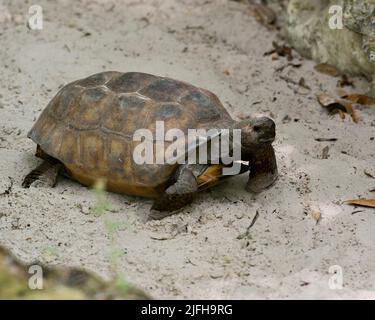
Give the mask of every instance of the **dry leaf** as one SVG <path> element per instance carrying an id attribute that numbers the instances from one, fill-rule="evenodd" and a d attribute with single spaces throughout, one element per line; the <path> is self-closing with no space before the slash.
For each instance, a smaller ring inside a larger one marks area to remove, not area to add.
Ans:
<path id="1" fill-rule="evenodd" d="M 323 107 L 327 107 L 329 106 L 337 103 L 336 99 L 329 95 L 325 93 L 320 93 L 322 94 L 318 94 L 317 96 L 320 103 Z"/>
<path id="2" fill-rule="evenodd" d="M 345 96 L 348 96 L 348 93 L 342 88 L 338 87 L 336 90 L 339 97 L 341 97 L 341 98 Z"/>
<path id="3" fill-rule="evenodd" d="M 275 24 L 277 16 L 276 15 L 274 11 L 269 7 L 265 5 L 259 4 L 252 4 L 250 10 L 250 15 L 254 16 L 258 22 L 264 25 L 271 25 Z"/>
<path id="4" fill-rule="evenodd" d="M 368 96 L 360 94 L 351 94 L 349 95 L 345 95 L 341 97 L 344 99 L 349 100 L 355 103 L 361 104 L 362 105 L 374 105 L 375 103 L 375 98 Z"/>
<path id="5" fill-rule="evenodd" d="M 317 224 L 321 219 L 321 213 L 318 211 L 312 211 L 311 215 L 316 222 Z"/>
<path id="6" fill-rule="evenodd" d="M 357 200 L 348 200 L 344 202 L 351 205 L 353 205 L 368 207 L 375 208 L 375 199 L 359 199 Z"/>
<path id="7" fill-rule="evenodd" d="M 337 87 L 341 88 L 346 86 L 350 86 L 354 88 L 355 86 L 353 81 L 347 77 L 348 76 L 344 74 L 338 82 L 337 85 Z"/>
<path id="8" fill-rule="evenodd" d="M 331 76 L 336 77 L 339 75 L 339 72 L 335 66 L 329 64 L 323 63 L 317 65 L 313 68 L 317 71 L 321 73 L 326 74 Z"/>
<path id="9" fill-rule="evenodd" d="M 279 56 L 277 52 L 274 52 L 271 56 L 271 58 L 273 61 L 278 60 Z"/>
<path id="10" fill-rule="evenodd" d="M 358 121 L 355 110 L 354 111 L 353 105 L 349 102 L 342 99 L 336 99 L 329 95 L 325 93 L 322 93 L 317 95 L 318 100 L 322 106 L 328 109 L 330 113 L 339 112 L 342 119 L 346 118 L 345 117 L 345 115 L 341 112 L 344 112 L 350 115 L 355 123 L 359 122 Z"/>
<path id="11" fill-rule="evenodd" d="M 273 48 L 273 49 L 265 53 L 264 52 L 264 56 L 272 55 L 273 58 L 275 55 L 285 57 L 287 57 L 287 60 L 290 61 L 293 59 L 292 50 L 290 47 L 284 45 L 280 45 L 276 42 L 274 41 L 272 42 Z"/>
<path id="12" fill-rule="evenodd" d="M 342 110 L 338 110 L 340 117 L 342 120 L 345 120 L 345 114 Z"/>
<path id="13" fill-rule="evenodd" d="M 352 104 L 351 103 L 341 99 L 339 100 L 337 100 L 340 106 L 341 104 L 344 108 L 346 113 L 348 113 L 352 118 L 355 123 L 358 123 L 358 120 L 355 109 L 354 109 Z"/>

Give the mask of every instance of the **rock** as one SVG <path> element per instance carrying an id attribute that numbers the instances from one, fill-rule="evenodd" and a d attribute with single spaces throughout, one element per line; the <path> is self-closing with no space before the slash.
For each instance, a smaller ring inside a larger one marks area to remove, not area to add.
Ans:
<path id="1" fill-rule="evenodd" d="M 373 63 L 375 63 L 375 22 L 374 18 L 375 12 L 375 0 L 344 0 L 344 16 L 343 22 L 345 26 L 349 29 L 362 35 L 362 46 L 363 50 L 367 53 L 369 60 Z"/>
<path id="2" fill-rule="evenodd" d="M 224 276 L 224 272 L 221 270 L 216 270 L 212 272 L 211 272 L 210 276 L 212 279 L 216 279 L 223 278 Z"/>
<path id="3" fill-rule="evenodd" d="M 375 25 L 370 23 L 370 18 L 368 15 L 375 11 L 375 4 L 373 0 L 291 0 L 288 5 L 287 18 L 287 31 L 288 37 L 293 47 L 306 57 L 311 58 L 320 63 L 327 63 L 336 66 L 338 70 L 344 73 L 352 75 L 366 75 L 371 80 L 375 71 L 375 41 L 373 36 L 375 35 Z M 333 5 L 337 5 L 342 7 L 344 11 L 342 29 L 331 29 L 328 24 L 332 16 L 328 9 Z M 375 93 L 375 85 L 374 81 L 370 92 Z"/>
<path id="4" fill-rule="evenodd" d="M 83 270 L 75 268 L 56 267 L 50 268 L 37 263 L 30 266 L 24 264 L 13 256 L 6 249 L 0 247 L 0 299 L 15 299 L 19 298 L 26 299 L 150 299 L 145 293 L 129 285 L 120 279 L 119 281 L 107 282 L 92 274 Z"/>

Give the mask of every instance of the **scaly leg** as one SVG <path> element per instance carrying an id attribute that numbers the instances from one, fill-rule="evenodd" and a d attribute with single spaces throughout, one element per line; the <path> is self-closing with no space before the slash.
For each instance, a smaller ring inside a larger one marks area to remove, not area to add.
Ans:
<path id="1" fill-rule="evenodd" d="M 56 185 L 59 172 L 62 167 L 62 164 L 56 161 L 44 160 L 40 165 L 29 173 L 23 180 L 22 185 L 25 188 L 29 188 L 31 185 L 39 187 L 53 187 Z"/>
<path id="2" fill-rule="evenodd" d="M 189 204 L 193 201 L 195 195 L 198 189 L 198 185 L 195 177 L 192 171 L 185 167 L 184 167 L 178 172 L 176 182 L 168 187 L 160 198 L 155 200 L 151 209 L 149 217 L 151 219 L 159 220 L 165 217 L 173 214 L 180 209 Z"/>

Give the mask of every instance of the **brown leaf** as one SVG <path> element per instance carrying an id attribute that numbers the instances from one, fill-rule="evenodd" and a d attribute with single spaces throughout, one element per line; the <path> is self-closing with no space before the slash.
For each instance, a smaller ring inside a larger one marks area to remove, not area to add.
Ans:
<path id="1" fill-rule="evenodd" d="M 272 60 L 274 61 L 279 59 L 279 56 L 277 52 L 274 52 L 271 56 Z"/>
<path id="2" fill-rule="evenodd" d="M 348 200 L 344 202 L 351 205 L 353 205 L 368 207 L 375 208 L 375 199 L 358 199 L 356 200 Z"/>
<path id="3" fill-rule="evenodd" d="M 329 95 L 325 93 L 321 93 L 317 95 L 318 100 L 323 107 L 327 107 L 329 106 L 337 103 L 336 99 Z"/>
<path id="4" fill-rule="evenodd" d="M 317 211 L 312 211 L 311 214 L 312 218 L 316 221 L 317 225 L 321 219 L 321 212 Z"/>
<path id="5" fill-rule="evenodd" d="M 338 111 L 341 119 L 344 120 L 345 120 L 346 117 L 344 112 L 343 111 L 339 109 Z"/>
<path id="6" fill-rule="evenodd" d="M 317 65 L 313 68 L 317 71 L 321 73 L 335 77 L 337 77 L 339 74 L 339 72 L 335 66 L 329 64 L 323 63 Z"/>
<path id="7" fill-rule="evenodd" d="M 276 42 L 274 41 L 272 42 L 273 48 L 273 49 L 265 53 L 264 52 L 264 56 L 272 55 L 273 61 L 275 56 L 287 57 L 288 62 L 289 61 L 293 60 L 292 50 L 293 49 L 285 45 L 280 45 Z"/>
<path id="8" fill-rule="evenodd" d="M 349 114 L 352 118 L 355 123 L 358 123 L 358 119 L 355 111 L 352 104 L 351 103 L 341 99 L 336 101 L 345 108 L 345 112 Z"/>
<path id="9" fill-rule="evenodd" d="M 331 113 L 338 112 L 340 113 L 341 118 L 345 118 L 344 114 L 342 113 L 344 112 L 350 115 L 355 123 L 357 123 L 358 119 L 355 111 L 351 102 L 343 100 L 344 99 L 336 99 L 329 95 L 325 93 L 322 93 L 317 95 L 318 100 L 322 106 L 328 109 Z"/>
<path id="10" fill-rule="evenodd" d="M 258 22 L 264 25 L 271 25 L 275 24 L 277 16 L 276 15 L 274 11 L 269 7 L 265 5 L 261 4 L 252 4 L 250 10 L 249 14 L 255 17 Z"/>
<path id="11" fill-rule="evenodd" d="M 374 105 L 375 103 L 375 98 L 368 96 L 360 94 L 349 94 L 351 95 L 342 96 L 343 99 L 349 100 L 355 103 L 357 103 L 363 105 Z"/>
<path id="12" fill-rule="evenodd" d="M 338 95 L 340 96 L 338 97 L 342 97 L 341 98 L 345 96 L 348 96 L 348 93 L 342 88 L 338 87 L 336 90 Z"/>
<path id="13" fill-rule="evenodd" d="M 343 74 L 345 75 L 342 75 L 340 80 L 338 81 L 337 86 L 337 87 L 341 88 L 346 86 L 350 86 L 354 88 L 355 86 L 353 81 L 347 77 L 347 75 Z"/>

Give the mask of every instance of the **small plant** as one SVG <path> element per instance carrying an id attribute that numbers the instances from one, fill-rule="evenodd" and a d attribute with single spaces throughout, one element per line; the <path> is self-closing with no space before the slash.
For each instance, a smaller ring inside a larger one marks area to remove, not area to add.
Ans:
<path id="1" fill-rule="evenodd" d="M 118 260 L 125 255 L 124 251 L 121 251 L 123 250 L 117 248 L 113 248 L 110 252 L 108 256 L 108 259 L 112 267 L 115 271 L 117 270 Z"/>
<path id="2" fill-rule="evenodd" d="M 58 255 L 57 251 L 58 250 L 54 247 L 47 246 L 49 247 L 45 247 L 42 251 L 42 253 L 45 257 L 49 258 L 56 257 Z"/>
<path id="3" fill-rule="evenodd" d="M 115 284 L 117 289 L 121 291 L 121 293 L 126 295 L 131 287 L 129 283 L 128 283 L 121 275 L 117 277 Z"/>
<path id="4" fill-rule="evenodd" d="M 106 220 L 105 223 L 105 229 L 112 242 L 114 242 L 114 236 L 116 232 L 127 227 L 126 223 L 122 222 Z"/>
<path id="5" fill-rule="evenodd" d="M 126 294 L 131 286 L 128 283 L 120 273 L 119 268 L 119 259 L 127 253 L 120 249 L 118 245 L 115 237 L 117 232 L 127 226 L 126 223 L 121 222 L 117 221 L 105 220 L 104 223 L 105 230 L 110 239 L 110 251 L 107 258 L 110 264 L 112 270 L 116 276 L 116 286 L 122 293 Z M 108 211 L 112 211 L 112 204 L 107 200 L 106 195 L 106 179 L 98 179 L 94 185 L 93 190 L 96 198 L 96 202 L 93 208 L 92 207 L 92 212 L 97 216 L 101 216 L 108 212 Z"/>
<path id="6" fill-rule="evenodd" d="M 106 180 L 104 179 L 98 179 L 94 185 L 93 188 L 96 198 L 96 203 L 92 210 L 95 215 L 99 216 L 104 214 L 112 209 L 112 205 L 111 204 L 106 198 Z"/>

